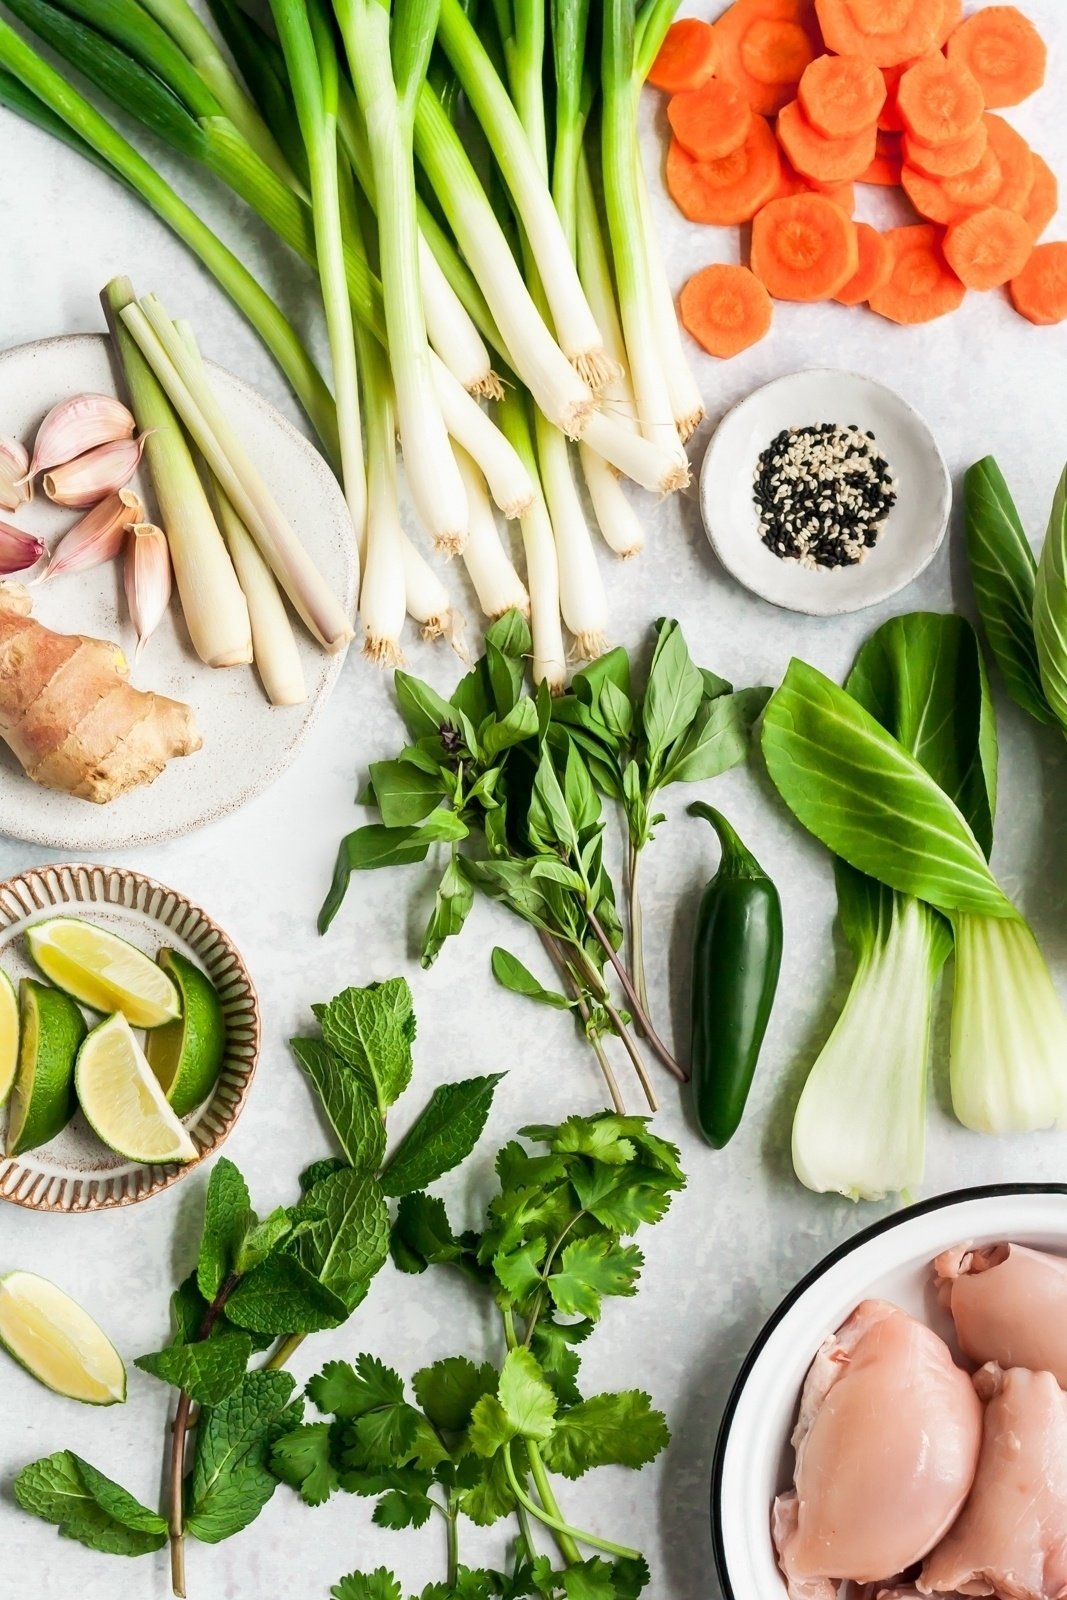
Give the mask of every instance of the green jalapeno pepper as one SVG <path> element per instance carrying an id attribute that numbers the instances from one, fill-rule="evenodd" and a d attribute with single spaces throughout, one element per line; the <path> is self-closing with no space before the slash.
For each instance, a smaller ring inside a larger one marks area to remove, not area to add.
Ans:
<path id="1" fill-rule="evenodd" d="M 722 814 L 700 801 L 689 807 L 689 813 L 709 820 L 718 835 L 722 853 L 718 870 L 703 892 L 698 914 L 694 952 L 692 1008 L 692 1076 L 697 1117 L 703 1135 L 716 1149 L 725 1146 L 739 1126 L 772 1009 L 780 971 L 783 937 L 780 894 Z"/>

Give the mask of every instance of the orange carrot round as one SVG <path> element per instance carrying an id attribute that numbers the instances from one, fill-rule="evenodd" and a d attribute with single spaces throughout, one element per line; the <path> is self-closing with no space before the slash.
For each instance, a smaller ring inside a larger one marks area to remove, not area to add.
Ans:
<path id="1" fill-rule="evenodd" d="M 989 207 L 975 211 L 951 224 L 947 230 L 944 242 L 945 257 L 950 267 L 967 287 L 983 291 L 999 287 L 1021 273 L 1034 248 L 1033 233 L 1025 218 L 1016 212 L 995 207 Z"/>
<path id="2" fill-rule="evenodd" d="M 1025 139 L 1004 119 L 994 113 L 987 113 L 985 119 L 988 128 L 990 149 L 996 153 L 1001 169 L 1001 185 L 989 203 L 1008 209 L 1023 211 L 1027 205 L 1034 182 L 1034 163 L 1033 154 Z"/>
<path id="3" fill-rule="evenodd" d="M 907 131 L 929 145 L 957 142 L 966 138 L 979 123 L 984 109 L 984 99 L 978 81 L 964 64 L 947 60 L 939 51 L 913 64 L 901 77 L 897 92 L 897 103 Z"/>
<path id="4" fill-rule="evenodd" d="M 951 35 L 961 22 L 963 13 L 963 7 L 962 0 L 942 0 L 942 13 L 937 29 L 934 42 L 936 48 L 944 48 Z"/>
<path id="5" fill-rule="evenodd" d="M 1032 23 L 1014 6 L 992 5 L 975 12 L 957 27 L 947 43 L 948 60 L 966 65 L 980 84 L 988 107 L 995 108 L 1016 105 L 1038 89 L 1045 80 L 1047 56 L 1046 46 Z"/>
<path id="6" fill-rule="evenodd" d="M 780 175 L 780 162 L 777 144 L 769 125 L 762 117 L 754 116 L 745 143 L 725 157 L 711 162 L 696 162 L 673 137 L 666 163 L 666 184 L 671 197 L 690 221 L 732 226 L 749 221 L 776 191 Z"/>
<path id="7" fill-rule="evenodd" d="M 1030 322 L 1043 326 L 1057 324 L 1067 319 L 1067 243 L 1055 242 L 1036 245 L 1025 267 L 1010 283 L 1009 292 L 1016 310 Z"/>
<path id="8" fill-rule="evenodd" d="M 957 176 L 974 168 L 984 155 L 989 139 L 987 123 L 979 119 L 972 131 L 960 140 L 932 145 L 916 138 L 910 133 L 905 133 L 903 146 L 908 163 L 929 176 L 941 178 Z"/>
<path id="9" fill-rule="evenodd" d="M 673 133 L 689 154 L 698 160 L 715 160 L 727 156 L 743 144 L 751 126 L 752 111 L 736 89 L 721 80 L 713 78 L 699 88 L 673 95 L 667 103 L 667 117 Z"/>
<path id="10" fill-rule="evenodd" d="M 884 235 L 891 257 L 890 273 L 884 284 L 872 293 L 868 302 L 873 310 L 890 320 L 903 325 L 916 325 L 928 322 L 957 309 L 965 297 L 966 289 L 946 262 L 937 228 L 928 223 L 897 228 Z"/>
<path id="11" fill-rule="evenodd" d="M 693 18 L 684 18 L 672 24 L 668 30 L 648 76 L 648 83 L 671 94 L 698 88 L 711 77 L 715 69 L 718 51 L 716 37 L 709 23 Z"/>
<path id="12" fill-rule="evenodd" d="M 821 43 L 814 14 L 814 0 L 735 0 L 714 24 L 719 51 L 717 76 L 733 85 L 756 113 L 771 116 L 795 96 L 797 82 L 805 65 L 819 50 Z M 746 65 L 746 60 L 756 67 L 761 76 L 755 76 Z M 781 79 L 775 74 L 795 74 Z M 778 24 L 789 25 L 779 32 Z"/>
<path id="13" fill-rule="evenodd" d="M 877 129 L 873 123 L 861 133 L 848 138 L 828 139 L 816 131 L 807 120 L 798 102 L 793 101 L 780 112 L 777 125 L 778 138 L 789 160 L 800 173 L 823 182 L 847 182 L 856 179 L 869 166 L 875 155 Z"/>
<path id="14" fill-rule="evenodd" d="M 801 77 L 798 89 L 798 101 L 808 121 L 816 131 L 830 138 L 850 137 L 865 132 L 878 118 L 886 99 L 886 82 L 881 72 L 873 63 L 857 57 L 823 55 L 809 64 Z"/>
<path id="15" fill-rule="evenodd" d="M 771 295 L 778 299 L 806 302 L 831 298 L 855 275 L 860 261 L 856 226 L 842 209 L 824 196 L 813 193 L 771 201 L 753 220 L 750 264 Z"/>
<path id="16" fill-rule="evenodd" d="M 865 303 L 888 279 L 892 264 L 891 253 L 882 234 L 868 224 L 861 222 L 856 224 L 859 255 L 859 266 L 855 275 L 833 297 L 840 303 L 851 306 Z"/>
<path id="17" fill-rule="evenodd" d="M 1023 214 L 1031 229 L 1032 237 L 1037 240 L 1055 217 L 1059 207 L 1058 190 L 1058 180 L 1046 161 L 1034 151 L 1034 181 Z"/>
<path id="18" fill-rule="evenodd" d="M 757 82 L 774 86 L 795 85 L 816 54 L 816 48 L 809 34 L 798 22 L 783 18 L 763 17 L 755 19 L 743 34 L 740 44 L 740 56 L 742 68 Z"/>
<path id="19" fill-rule="evenodd" d="M 899 135 L 878 131 L 875 157 L 870 165 L 859 177 L 858 182 L 884 187 L 898 187 L 901 183 L 902 163 L 903 159 L 901 139 Z"/>
<path id="20" fill-rule="evenodd" d="M 680 315 L 683 326 L 709 354 L 722 358 L 732 357 L 758 342 L 770 329 L 773 313 L 771 298 L 762 282 L 746 266 L 713 264 L 697 272 L 683 287 L 679 300 Z"/>
<path id="21" fill-rule="evenodd" d="M 816 8 L 826 47 L 836 54 L 859 55 L 882 67 L 891 67 L 923 56 L 936 47 L 942 16 L 940 6 L 931 0 L 816 0 Z"/>

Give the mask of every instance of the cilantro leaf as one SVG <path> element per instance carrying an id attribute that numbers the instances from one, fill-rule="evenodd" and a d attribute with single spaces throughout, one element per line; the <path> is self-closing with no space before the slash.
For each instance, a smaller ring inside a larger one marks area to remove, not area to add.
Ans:
<path id="1" fill-rule="evenodd" d="M 504 1074 L 494 1074 L 437 1086 L 428 1103 L 389 1160 L 381 1176 L 382 1188 L 387 1195 L 400 1196 L 425 1187 L 463 1161 L 473 1149 L 486 1123 L 496 1087 Z"/>
<path id="2" fill-rule="evenodd" d="M 586 1167 L 575 1167 L 571 1175 L 571 1182 L 584 1210 L 612 1232 L 626 1235 L 633 1233 L 642 1225 L 658 1222 L 670 1206 L 672 1194 L 680 1186 L 668 1174 L 633 1164 L 619 1169 L 592 1162 Z"/>
<path id="3" fill-rule="evenodd" d="M 386 1569 L 382 1566 L 371 1573 L 354 1572 L 343 1578 L 329 1590 L 332 1600 L 402 1600 L 402 1593 L 399 1581 Z"/>
<path id="4" fill-rule="evenodd" d="M 549 1438 L 554 1428 L 556 1398 L 536 1359 L 529 1350 L 521 1346 L 508 1352 L 501 1371 L 496 1395 L 486 1394 L 474 1405 L 469 1433 L 471 1447 L 481 1457 L 491 1457 L 515 1437 L 543 1441 Z"/>
<path id="5" fill-rule="evenodd" d="M 326 1421 L 303 1425 L 283 1435 L 274 1442 L 271 1455 L 271 1468 L 277 1477 L 299 1491 L 306 1504 L 314 1506 L 324 1503 L 340 1483 L 333 1459 L 332 1444 L 332 1425 Z"/>
<path id="6" fill-rule="evenodd" d="M 433 1425 L 448 1433 L 460 1433 L 469 1426 L 474 1407 L 483 1396 L 495 1392 L 498 1378 L 497 1370 L 489 1362 L 478 1366 L 461 1356 L 444 1359 L 415 1373 L 413 1381 L 414 1392 L 419 1405 Z"/>
<path id="7" fill-rule="evenodd" d="M 348 988 L 323 1007 L 313 1007 L 328 1046 L 335 1051 L 369 1084 L 382 1114 L 399 1098 L 409 1083 L 412 1071 L 412 1044 L 415 1037 L 416 1025 L 411 990 L 405 979 L 398 978 L 363 988 Z"/>
<path id="8" fill-rule="evenodd" d="M 326 1116 L 351 1167 L 359 1173 L 374 1173 L 380 1167 L 386 1144 L 385 1128 L 379 1111 L 375 1088 L 368 1091 L 365 1079 L 323 1041 L 298 1037 L 290 1040 L 291 1048 L 305 1074 L 313 1085 Z"/>
<path id="9" fill-rule="evenodd" d="M 129 1493 L 72 1452 L 63 1451 L 29 1464 L 15 1478 L 12 1490 L 20 1506 L 29 1513 L 56 1526 L 64 1537 L 74 1539 L 91 1549 L 116 1555 L 137 1556 L 160 1549 L 167 1541 L 166 1519 L 138 1503 Z"/>
<path id="10" fill-rule="evenodd" d="M 542 1316 L 535 1329 L 531 1346 L 558 1398 L 565 1405 L 575 1405 L 582 1399 L 577 1386 L 580 1358 L 573 1347 L 585 1341 L 595 1324 L 587 1320 L 563 1324 Z"/>
<path id="11" fill-rule="evenodd" d="M 585 1155 L 609 1165 L 622 1166 L 634 1160 L 636 1153 L 633 1136 L 644 1128 L 643 1119 L 604 1113 L 593 1117 L 571 1117 L 557 1128 L 528 1127 L 521 1130 L 524 1136 L 548 1143 L 557 1153 Z"/>
<path id="12" fill-rule="evenodd" d="M 376 1525 L 398 1531 L 409 1527 L 420 1528 L 429 1520 L 433 1510 L 433 1501 L 426 1495 L 410 1495 L 397 1490 L 389 1490 L 379 1500 L 373 1512 L 372 1520 Z"/>
<path id="13" fill-rule="evenodd" d="M 547 1251 L 547 1240 L 539 1238 L 510 1253 L 499 1252 L 493 1259 L 493 1270 L 511 1299 L 519 1303 L 524 1303 L 542 1282 L 542 1276 L 539 1269 Z"/>
<path id="14" fill-rule="evenodd" d="M 600 1557 L 595 1557 L 567 1568 L 561 1575 L 563 1590 L 568 1600 L 616 1600 L 617 1593 L 614 1582 L 614 1570 L 612 1564 Z"/>
<path id="15" fill-rule="evenodd" d="M 598 1466 L 615 1465 L 638 1469 L 655 1459 L 669 1442 L 670 1435 L 664 1415 L 651 1407 L 650 1397 L 641 1390 L 596 1395 L 560 1412 L 552 1435 L 544 1444 L 544 1459 L 549 1468 L 573 1479 Z"/>
<path id="16" fill-rule="evenodd" d="M 236 1389 L 243 1377 L 252 1353 L 252 1342 L 246 1333 L 225 1330 L 204 1341 L 171 1346 L 163 1350 L 136 1358 L 135 1365 L 166 1383 L 185 1391 L 198 1403 L 209 1406 L 217 1404 Z"/>
<path id="17" fill-rule="evenodd" d="M 378 1180 L 344 1167 L 311 1188 L 300 1205 L 309 1215 L 310 1225 L 296 1243 L 297 1255 L 302 1265 L 342 1302 L 350 1314 L 366 1296 L 373 1278 L 387 1258 L 389 1242 L 389 1217 Z"/>
<path id="18" fill-rule="evenodd" d="M 241 1530 L 253 1522 L 273 1494 L 277 1482 L 269 1469 L 272 1434 L 291 1397 L 295 1383 L 287 1373 L 258 1371 L 248 1373 L 237 1390 L 220 1404 L 204 1410 L 198 1428 L 194 1465 L 188 1491 L 187 1528 L 194 1536 L 206 1543 L 218 1543 Z"/>
<path id="19" fill-rule="evenodd" d="M 549 1277 L 549 1288 L 553 1301 L 561 1314 L 583 1317 L 595 1321 L 600 1317 L 602 1296 L 631 1296 L 636 1293 L 637 1281 L 643 1262 L 641 1252 L 634 1246 L 621 1246 L 608 1237 L 593 1235 L 573 1240 L 562 1251 L 559 1268 Z"/>
<path id="20" fill-rule="evenodd" d="M 213 1300 L 228 1274 L 233 1270 L 238 1250 L 247 1230 L 254 1220 L 247 1186 L 243 1177 L 233 1162 L 224 1156 L 219 1158 L 211 1174 L 206 1193 L 204 1226 L 197 1267 L 197 1279 L 200 1290 L 207 1301 Z"/>
<path id="21" fill-rule="evenodd" d="M 514 1511 L 517 1503 L 509 1481 L 503 1455 L 499 1452 L 486 1459 L 477 1462 L 480 1470 L 476 1479 L 457 1493 L 457 1500 L 464 1515 L 478 1526 L 490 1526 Z M 521 1470 L 517 1457 L 520 1446 L 512 1444 L 512 1454 L 517 1473 Z"/>
<path id="22" fill-rule="evenodd" d="M 347 1318 L 347 1304 L 319 1276 L 306 1269 L 296 1257 L 282 1253 L 268 1258 L 242 1278 L 226 1304 L 227 1318 L 238 1327 L 255 1332 L 275 1335 L 307 1333 L 338 1326 Z"/>

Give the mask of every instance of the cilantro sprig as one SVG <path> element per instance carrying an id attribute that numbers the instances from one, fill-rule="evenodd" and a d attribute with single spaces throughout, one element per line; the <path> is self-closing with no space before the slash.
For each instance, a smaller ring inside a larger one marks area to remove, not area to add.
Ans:
<path id="1" fill-rule="evenodd" d="M 403 1197 L 392 1227 L 391 1248 L 395 1264 L 408 1274 L 447 1264 L 481 1287 L 499 1313 L 499 1339 L 492 1359 L 450 1356 L 414 1374 L 409 1390 L 400 1375 L 369 1354 L 327 1365 L 306 1391 L 319 1416 L 282 1434 L 272 1449 L 272 1470 L 313 1506 L 342 1491 L 374 1499 L 373 1521 L 382 1527 L 417 1530 L 436 1518 L 445 1527 L 446 1577 L 426 1588 L 418 1600 L 470 1600 L 530 1596 L 546 1600 L 635 1600 L 650 1579 L 641 1554 L 614 1539 L 574 1526 L 562 1509 L 553 1476 L 573 1480 L 606 1464 L 637 1470 L 654 1460 L 670 1440 L 666 1420 L 641 1389 L 583 1395 L 579 1382 L 583 1347 L 601 1319 L 607 1301 L 635 1294 L 643 1259 L 631 1236 L 661 1218 L 684 1181 L 676 1149 L 651 1131 L 645 1119 L 607 1114 L 525 1129 L 496 1156 L 498 1183 L 481 1232 L 454 1233 L 442 1201 L 420 1190 Z M 462 1520 L 486 1527 L 514 1517 L 517 1523 L 516 1555 L 510 1571 L 466 1568 L 459 1559 Z M 406 1600 L 389 1569 L 350 1573 L 330 1591 L 335 1600 Z M 537 1550 L 536 1528 L 555 1546 L 555 1559 Z"/>

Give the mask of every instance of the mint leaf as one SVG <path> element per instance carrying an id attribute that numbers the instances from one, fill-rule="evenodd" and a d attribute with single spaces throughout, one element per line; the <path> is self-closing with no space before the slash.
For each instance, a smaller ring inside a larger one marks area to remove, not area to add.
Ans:
<path id="1" fill-rule="evenodd" d="M 204 1227 L 197 1267 L 197 1279 L 200 1290 L 207 1301 L 213 1300 L 228 1274 L 233 1270 L 238 1250 L 248 1228 L 254 1220 L 247 1186 L 243 1177 L 233 1162 L 224 1156 L 219 1158 L 211 1174 L 206 1194 Z"/>
<path id="2" fill-rule="evenodd" d="M 377 1086 L 372 1080 L 368 1089 L 367 1077 L 347 1063 L 338 1053 L 322 1041 L 298 1037 L 290 1040 L 290 1045 L 302 1069 L 315 1088 L 319 1100 L 350 1166 L 359 1173 L 375 1173 L 381 1165 L 386 1143 L 385 1129 L 377 1102 Z"/>
<path id="3" fill-rule="evenodd" d="M 63 1451 L 28 1465 L 15 1478 L 12 1491 L 23 1510 L 56 1526 L 64 1537 L 74 1539 L 91 1549 L 116 1555 L 137 1556 L 160 1549 L 167 1542 L 167 1525 L 164 1519 L 135 1500 L 129 1493 L 72 1452 Z"/>
<path id="4" fill-rule="evenodd" d="M 243 1378 L 252 1353 L 252 1341 L 244 1332 L 224 1331 L 205 1341 L 175 1346 L 136 1358 L 135 1365 L 164 1382 L 185 1391 L 201 1405 L 214 1406 L 234 1391 Z"/>
<path id="5" fill-rule="evenodd" d="M 354 1572 L 343 1578 L 329 1590 L 332 1600 L 402 1600 L 401 1586 L 391 1572 L 382 1567 L 371 1573 Z"/>
<path id="6" fill-rule="evenodd" d="M 464 1252 L 455 1238 L 443 1202 L 438 1198 L 419 1191 L 401 1197 L 391 1235 L 390 1247 L 394 1262 L 398 1269 L 407 1273 L 421 1273 L 428 1265 L 458 1261 Z"/>
<path id="7" fill-rule="evenodd" d="M 195 1269 L 173 1292 L 170 1298 L 170 1307 L 173 1330 L 172 1344 L 179 1345 L 196 1341 L 208 1309 L 209 1302 L 202 1295 L 198 1286 L 197 1275 Z"/>
<path id="8" fill-rule="evenodd" d="M 295 1381 L 286 1373 L 259 1371 L 247 1374 L 238 1389 L 223 1402 L 204 1411 L 198 1427 L 194 1466 L 188 1490 L 187 1529 L 205 1543 L 218 1543 L 249 1526 L 272 1496 L 277 1483 L 269 1468 L 272 1434 L 292 1395 Z"/>
<path id="9" fill-rule="evenodd" d="M 485 1126 L 496 1087 L 504 1074 L 495 1074 L 437 1086 L 426 1106 L 390 1158 L 382 1174 L 381 1185 L 387 1195 L 400 1196 L 424 1187 L 455 1167 L 471 1153 Z"/>
<path id="10" fill-rule="evenodd" d="M 289 1212 L 283 1207 L 278 1207 L 266 1218 L 250 1227 L 239 1248 L 235 1263 L 235 1271 L 241 1274 L 247 1273 L 267 1259 L 284 1239 L 292 1233 L 293 1225 Z"/>
<path id="11" fill-rule="evenodd" d="M 416 1026 L 411 990 L 405 979 L 397 978 L 380 984 L 345 990 L 325 1006 L 312 1007 L 322 1026 L 324 1039 L 371 1087 L 382 1115 L 399 1097 L 407 1086 L 412 1072 L 411 1046 L 415 1038 Z"/>
<path id="12" fill-rule="evenodd" d="M 332 1458 L 332 1425 L 327 1422 L 317 1422 L 304 1425 L 284 1434 L 274 1442 L 271 1455 L 271 1467 L 277 1477 L 299 1491 L 306 1504 L 314 1506 L 324 1503 L 339 1485 L 339 1477 Z"/>
<path id="13" fill-rule="evenodd" d="M 415 1373 L 413 1381 L 413 1389 L 419 1405 L 432 1424 L 444 1432 L 459 1433 L 469 1426 L 473 1409 L 483 1396 L 496 1392 L 498 1377 L 496 1369 L 489 1362 L 478 1366 L 466 1358 L 454 1357 L 444 1359 Z"/>
<path id="14" fill-rule="evenodd" d="M 308 1208 L 309 1224 L 296 1246 L 301 1264 L 341 1301 L 350 1314 L 365 1297 L 375 1275 L 386 1260 L 389 1244 L 389 1217 L 378 1180 L 344 1168 L 311 1188 L 300 1206 Z"/>
<path id="15" fill-rule="evenodd" d="M 304 1267 L 296 1257 L 282 1253 L 270 1257 L 241 1280 L 225 1306 L 228 1319 L 238 1327 L 254 1332 L 275 1335 L 307 1333 L 338 1326 L 348 1315 L 347 1305 L 318 1275 Z"/>
<path id="16" fill-rule="evenodd" d="M 605 1237 L 595 1235 L 574 1240 L 565 1247 L 560 1258 L 560 1266 L 549 1278 L 549 1289 L 556 1307 L 563 1315 L 584 1317 L 596 1322 L 600 1315 L 602 1296 L 631 1296 L 636 1293 L 637 1279 L 643 1263 L 641 1252 L 634 1246 L 622 1246 Z"/>
<path id="17" fill-rule="evenodd" d="M 573 1479 L 598 1466 L 615 1465 L 638 1469 L 655 1459 L 669 1442 L 670 1435 L 663 1413 L 652 1409 L 649 1396 L 642 1391 L 632 1390 L 618 1393 L 596 1395 L 557 1414 L 555 1430 L 544 1446 L 544 1459 L 549 1469 Z"/>
<path id="18" fill-rule="evenodd" d="M 304 1196 L 318 1183 L 337 1172 L 345 1169 L 349 1164 L 341 1157 L 328 1157 L 317 1160 L 304 1169 L 300 1175 L 299 1181 L 301 1192 Z"/>
<path id="19" fill-rule="evenodd" d="M 493 948 L 491 956 L 491 968 L 496 981 L 505 989 L 557 1009 L 570 1009 L 576 1002 L 559 992 L 545 988 L 519 959 L 500 946 Z"/>

